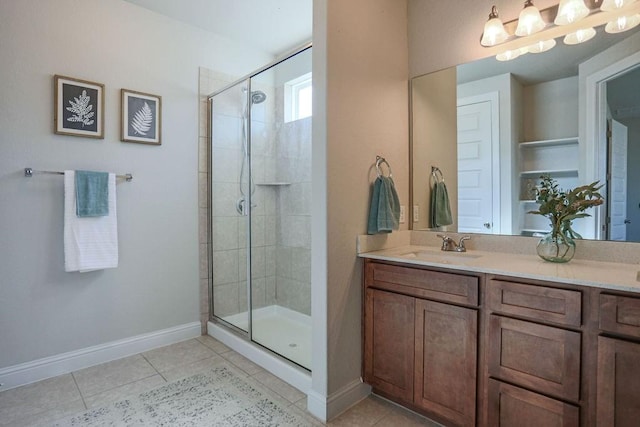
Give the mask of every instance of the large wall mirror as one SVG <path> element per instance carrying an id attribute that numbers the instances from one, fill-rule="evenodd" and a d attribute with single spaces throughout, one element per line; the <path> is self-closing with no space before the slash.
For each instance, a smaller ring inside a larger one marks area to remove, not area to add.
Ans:
<path id="1" fill-rule="evenodd" d="M 560 39 L 553 50 L 538 54 L 526 54 L 511 61 L 501 62 L 492 57 L 414 78 L 411 83 L 411 223 L 414 230 L 438 230 L 456 232 L 535 236 L 548 232 L 549 224 L 544 217 L 526 213 L 537 208 L 532 192 L 542 174 L 550 174 L 564 190 L 599 180 L 603 185 L 604 205 L 589 211 L 592 216 L 574 222 L 574 227 L 584 238 L 640 242 L 640 105 L 640 27 L 624 33 L 607 34 L 600 28 L 595 38 L 581 45 L 565 46 Z M 447 188 L 453 221 L 451 225 L 434 227 L 433 216 L 442 207 L 431 203 L 435 183 L 443 180 Z"/>

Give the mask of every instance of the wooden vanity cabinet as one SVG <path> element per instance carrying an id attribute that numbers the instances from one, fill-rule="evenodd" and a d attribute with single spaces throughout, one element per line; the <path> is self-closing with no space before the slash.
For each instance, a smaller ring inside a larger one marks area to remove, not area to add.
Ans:
<path id="1" fill-rule="evenodd" d="M 421 413 L 447 426 L 557 427 L 640 427 L 640 295 L 592 287 L 416 266 L 366 259 L 364 269 L 364 381 L 372 385 L 375 392 Z"/>
<path id="2" fill-rule="evenodd" d="M 600 312 L 599 325 L 601 333 L 598 339 L 597 380 L 597 396 L 596 405 L 598 426 L 626 427 L 640 425 L 640 298 L 602 293 L 600 297 Z"/>
<path id="3" fill-rule="evenodd" d="M 449 426 L 476 426 L 478 314 L 477 308 L 454 305 L 451 301 L 472 305 L 477 305 L 479 279 L 476 277 L 376 262 L 367 260 L 365 265 L 364 342 L 364 381 L 371 385 L 378 394 L 403 404 Z"/>

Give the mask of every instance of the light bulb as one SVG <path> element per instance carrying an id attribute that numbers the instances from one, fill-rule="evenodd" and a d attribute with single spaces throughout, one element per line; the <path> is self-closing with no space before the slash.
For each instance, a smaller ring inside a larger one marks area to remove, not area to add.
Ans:
<path id="1" fill-rule="evenodd" d="M 518 36 L 527 36 L 535 33 L 543 29 L 546 25 L 542 19 L 539 11 L 533 4 L 532 0 L 526 0 L 524 9 L 520 13 L 517 27 L 515 33 Z"/>
<path id="2" fill-rule="evenodd" d="M 558 13 L 554 21 L 555 25 L 567 25 L 578 21 L 589 15 L 589 10 L 585 5 L 583 0 L 562 0 L 559 5 L 558 9 Z"/>
<path id="3" fill-rule="evenodd" d="M 564 39 L 564 43 L 568 45 L 573 45 L 585 42 L 593 38 L 596 34 L 595 29 L 591 28 L 587 28 L 585 29 L 581 29 L 574 32 L 566 35 Z"/>
<path id="4" fill-rule="evenodd" d="M 640 24 L 640 14 L 634 14 L 636 15 L 618 17 L 617 19 L 606 24 L 605 31 L 612 34 L 623 32 L 632 29 Z"/>
<path id="5" fill-rule="evenodd" d="M 501 43 L 505 41 L 509 36 L 509 35 L 504 28 L 503 24 L 498 15 L 496 6 L 493 6 L 488 20 L 485 24 L 483 35 L 481 41 L 481 45 L 486 46 L 493 46 Z"/>
<path id="6" fill-rule="evenodd" d="M 624 8 L 625 7 L 635 2 L 637 0 L 603 0 L 602 4 L 600 8 L 603 11 L 611 11 Z"/>
<path id="7" fill-rule="evenodd" d="M 535 44 L 534 44 L 527 47 L 528 52 L 533 53 L 540 53 L 545 52 L 551 49 L 556 45 L 556 41 L 553 39 L 549 40 L 536 42 Z"/>

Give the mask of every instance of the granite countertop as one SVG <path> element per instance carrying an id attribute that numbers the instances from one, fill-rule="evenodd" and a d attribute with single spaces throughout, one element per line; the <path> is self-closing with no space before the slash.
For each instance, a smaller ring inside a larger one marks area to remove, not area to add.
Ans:
<path id="1" fill-rule="evenodd" d="M 448 252 L 441 251 L 439 247 L 423 246 L 404 246 L 362 253 L 357 256 L 364 258 L 383 260 L 410 264 L 445 268 L 461 271 L 506 275 L 521 278 L 552 281 L 585 286 L 640 293 L 640 286 L 639 275 L 640 265 L 575 259 L 563 264 L 547 262 L 536 256 L 472 250 L 464 253 Z"/>

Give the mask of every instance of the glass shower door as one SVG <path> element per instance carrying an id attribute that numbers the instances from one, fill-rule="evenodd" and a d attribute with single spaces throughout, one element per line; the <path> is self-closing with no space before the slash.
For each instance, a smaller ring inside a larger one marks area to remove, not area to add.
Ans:
<path id="1" fill-rule="evenodd" d="M 248 287 L 248 246 L 249 236 L 248 229 L 250 194 L 250 181 L 247 110 L 249 80 L 245 80 L 212 97 L 210 103 L 211 165 L 210 169 L 211 189 L 210 193 L 211 229 L 211 242 L 212 312 L 215 317 L 245 332 L 249 332 Z"/>
<path id="2" fill-rule="evenodd" d="M 251 77 L 250 142 L 251 170 L 254 186 L 251 214 L 251 340 L 308 369 L 311 369 L 311 138 L 311 47 Z"/>

